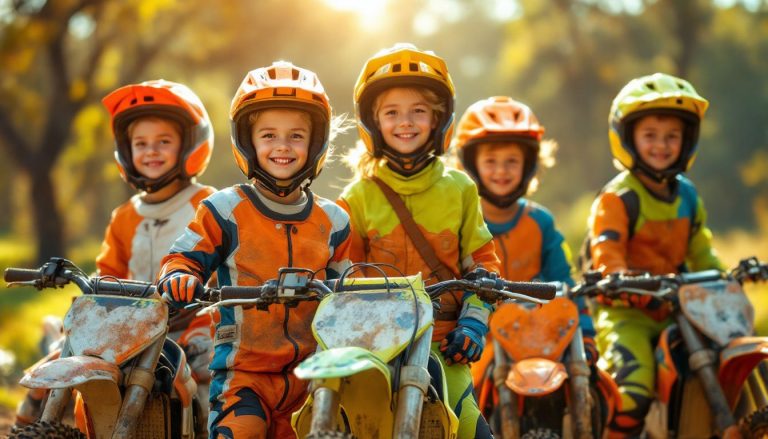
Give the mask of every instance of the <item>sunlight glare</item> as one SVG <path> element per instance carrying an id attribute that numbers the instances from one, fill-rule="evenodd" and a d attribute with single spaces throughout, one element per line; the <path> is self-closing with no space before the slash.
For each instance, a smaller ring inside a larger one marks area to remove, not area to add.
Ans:
<path id="1" fill-rule="evenodd" d="M 384 10 L 388 0 L 323 0 L 327 5 L 336 10 L 352 12 L 356 13 L 360 22 L 361 27 L 365 29 L 370 29 L 380 27 Z"/>

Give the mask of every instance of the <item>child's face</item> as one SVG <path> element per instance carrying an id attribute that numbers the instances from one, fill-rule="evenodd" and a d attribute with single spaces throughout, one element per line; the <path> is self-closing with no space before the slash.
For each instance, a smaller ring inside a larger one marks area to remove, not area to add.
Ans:
<path id="1" fill-rule="evenodd" d="M 657 171 L 662 171 L 673 165 L 680 156 L 682 146 L 684 127 L 683 122 L 679 117 L 669 116 L 647 115 L 636 122 L 633 134 L 635 147 L 640 158 L 645 164 Z"/>
<path id="2" fill-rule="evenodd" d="M 157 119 L 143 119 L 137 121 L 133 127 L 130 140 L 131 144 L 132 163 L 137 172 L 146 177 L 152 179 L 158 178 L 164 175 L 176 166 L 181 145 L 181 136 L 174 124 L 168 121 Z"/>
<path id="3" fill-rule="evenodd" d="M 478 176 L 484 187 L 493 194 L 499 196 L 505 196 L 513 192 L 520 184 L 522 179 L 524 166 L 524 154 L 522 148 L 514 143 L 501 143 L 497 144 L 479 144 L 476 161 Z"/>
<path id="4" fill-rule="evenodd" d="M 412 153 L 426 144 L 435 125 L 434 113 L 431 107 L 424 97 L 415 90 L 404 88 L 393 88 L 383 92 L 380 98 L 380 104 L 376 112 L 376 119 L 384 140 L 387 145 L 399 153 L 404 154 Z"/>
<path id="5" fill-rule="evenodd" d="M 272 176 L 278 179 L 288 179 L 294 175 L 303 168 L 307 161 L 311 129 L 311 121 L 308 115 L 303 111 L 286 109 L 271 109 L 260 112 L 251 130 L 251 139 L 256 151 L 257 160 L 260 167 Z"/>

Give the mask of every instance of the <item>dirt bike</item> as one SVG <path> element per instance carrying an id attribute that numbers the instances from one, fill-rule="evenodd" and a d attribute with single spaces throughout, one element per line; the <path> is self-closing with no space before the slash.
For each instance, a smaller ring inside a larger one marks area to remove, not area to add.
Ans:
<path id="1" fill-rule="evenodd" d="M 482 384 L 478 388 L 480 406 L 488 416 L 495 433 L 504 439 L 533 438 L 601 438 L 603 428 L 612 415 L 615 406 L 620 400 L 617 386 L 608 374 L 587 364 L 577 307 L 571 298 L 577 297 L 564 285 L 559 282 L 557 298 L 540 307 L 507 302 L 501 304 L 493 314 L 489 325 L 494 347 L 494 360 L 484 371 Z M 594 380 L 589 379 L 591 374 L 597 374 Z"/>
<path id="2" fill-rule="evenodd" d="M 60 354 L 45 359 L 31 368 L 21 380 L 21 386 L 49 391 L 39 421 L 13 431 L 10 438 L 126 438 L 130 437 L 155 438 L 198 438 L 206 436 L 206 420 L 200 415 L 201 407 L 195 396 L 196 388 L 182 350 L 176 343 L 166 337 L 168 329 L 168 306 L 155 293 L 155 287 L 148 283 L 105 278 L 90 278 L 69 260 L 53 258 L 39 269 L 7 268 L 4 277 L 9 286 L 31 286 L 38 289 L 62 287 L 70 283 L 76 284 L 84 294 L 74 300 L 64 319 L 64 341 Z M 74 418 L 78 428 L 63 424 L 61 420 L 74 392 L 76 397 Z"/>
<path id="3" fill-rule="evenodd" d="M 446 404 L 447 388 L 444 378 L 431 379 L 430 375 L 442 377 L 440 362 L 435 359 L 430 360 L 430 346 L 433 329 L 433 309 L 442 293 L 457 290 L 472 291 L 484 300 L 494 302 L 501 298 L 542 303 L 554 297 L 554 287 L 545 284 L 521 282 L 507 282 L 481 270 L 466 279 L 444 281 L 425 287 L 420 276 L 342 279 L 338 282 L 299 281 L 289 285 L 286 278 L 281 289 L 303 294 L 314 294 L 321 302 L 312 323 L 313 332 L 319 346 L 317 352 L 297 366 L 294 372 L 298 377 L 310 381 L 310 396 L 302 408 L 293 415 L 292 425 L 300 438 L 455 438 L 458 427 L 458 418 Z"/>
<path id="4" fill-rule="evenodd" d="M 768 371 L 764 360 L 768 359 L 768 337 L 754 337 L 754 311 L 742 288 L 744 281 L 768 280 L 768 266 L 752 258 L 744 260 L 728 274 L 713 270 L 679 274 L 630 276 L 615 274 L 601 280 L 599 274 L 586 276 L 585 283 L 579 286 L 583 294 L 602 294 L 610 299 L 625 298 L 630 295 L 649 296 L 668 303 L 675 323 L 662 332 L 656 350 L 657 365 L 656 398 L 646 422 L 646 432 L 653 438 L 670 437 L 702 438 L 716 436 L 726 438 L 761 438 L 768 435 Z"/>

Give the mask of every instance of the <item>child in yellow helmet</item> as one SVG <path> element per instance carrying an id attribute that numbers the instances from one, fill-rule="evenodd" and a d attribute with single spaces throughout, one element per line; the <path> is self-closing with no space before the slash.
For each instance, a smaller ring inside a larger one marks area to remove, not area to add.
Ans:
<path id="1" fill-rule="evenodd" d="M 708 104 L 687 81 L 667 74 L 658 73 L 633 79 L 623 88 L 613 101 L 609 117 L 609 134 L 611 153 L 623 171 L 604 187 L 593 204 L 588 224 L 589 230 L 588 254 L 592 268 L 605 274 L 634 271 L 662 274 L 723 267 L 711 246 L 711 232 L 706 226 L 706 212 L 693 184 L 685 175 L 696 155 L 700 125 Z M 655 365 L 652 341 L 670 324 L 669 309 L 656 299 L 632 300 L 602 304 L 597 311 L 597 342 L 605 365 L 616 381 L 622 393 L 622 407 L 609 426 L 609 437 L 637 437 L 642 431 L 644 418 L 651 404 L 655 385 Z"/>
<path id="2" fill-rule="evenodd" d="M 350 214 L 353 226 L 352 260 L 391 264 L 404 274 L 422 273 L 428 282 L 461 276 L 480 266 L 497 273 L 499 268 L 491 236 L 483 222 L 476 186 L 464 172 L 445 168 L 439 158 L 450 140 L 453 124 L 454 89 L 444 61 L 430 52 L 421 51 L 409 44 L 399 44 L 377 54 L 366 62 L 355 86 L 355 98 L 358 126 L 361 138 L 358 148 L 346 158 L 357 178 L 345 188 L 338 201 Z M 441 312 L 437 312 L 432 347 L 443 362 L 448 386 L 448 403 L 460 419 L 459 438 L 490 437 L 490 432 L 473 396 L 471 376 L 467 363 L 478 359 L 482 351 L 490 307 L 472 294 L 457 292 L 441 296 Z M 383 191 L 393 190 L 402 200 L 421 233 L 434 252 L 436 261 L 426 261 L 412 242 Z M 400 275 L 395 271 L 384 268 L 388 275 Z"/>
<path id="3" fill-rule="evenodd" d="M 537 172 L 540 166 L 548 167 L 554 164 L 554 154 L 557 144 L 551 140 L 542 140 L 544 128 L 528 106 L 509 97 L 497 96 L 481 100 L 471 105 L 460 119 L 452 146 L 460 167 L 472 177 L 478 185 L 485 221 L 493 235 L 497 254 L 501 260 L 501 276 L 512 281 L 558 281 L 570 286 L 575 285 L 571 275 L 571 252 L 561 233 L 557 230 L 552 214 L 542 206 L 523 197 L 535 190 L 538 183 Z M 588 362 L 593 363 L 598 359 L 594 341 L 594 326 L 584 299 L 576 300 L 580 313 L 580 321 Z M 475 388 L 479 390 L 482 384 L 491 385 L 490 381 L 484 381 L 487 369 L 493 360 L 493 345 L 488 343 L 479 361 L 471 365 Z M 489 407 L 481 407 L 487 415 L 493 408 Z"/>
<path id="4" fill-rule="evenodd" d="M 350 225 L 347 213 L 333 202 L 314 195 L 307 187 L 320 172 L 336 129 L 328 97 L 315 73 L 281 61 L 247 73 L 233 99 L 230 110 L 232 146 L 237 164 L 253 184 L 239 184 L 216 193 L 202 202 L 193 220 L 165 258 L 158 289 L 179 304 L 190 302 L 204 291 L 202 287 L 215 272 L 219 286 L 257 286 L 276 276 L 281 267 L 298 267 L 316 270 L 318 278 L 335 278 L 349 266 Z M 219 308 L 220 318 L 216 325 L 214 356 L 210 368 L 213 374 L 210 392 L 209 432 L 211 438 L 295 438 L 290 422 L 291 414 L 301 407 L 308 394 L 306 384 L 294 376 L 293 368 L 316 350 L 316 343 L 310 327 L 318 302 L 303 302 L 296 307 L 280 304 L 270 305 L 267 311 L 237 306 Z"/>

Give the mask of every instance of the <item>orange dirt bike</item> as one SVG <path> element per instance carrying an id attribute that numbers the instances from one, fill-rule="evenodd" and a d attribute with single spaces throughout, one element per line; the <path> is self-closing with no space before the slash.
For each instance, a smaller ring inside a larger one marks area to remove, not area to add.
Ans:
<path id="1" fill-rule="evenodd" d="M 501 439 L 536 438 L 600 438 L 604 427 L 621 399 L 613 379 L 606 373 L 587 365 L 577 306 L 571 299 L 577 296 L 563 284 L 557 282 L 559 289 L 555 299 L 540 307 L 516 303 L 503 302 L 493 314 L 490 323 L 494 352 L 494 359 L 483 372 L 483 379 L 477 390 L 479 394 L 478 403 L 488 417 L 494 431 Z"/>
<path id="2" fill-rule="evenodd" d="M 752 258 L 743 260 L 730 274 L 715 270 L 655 276 L 646 275 L 640 276 L 613 275 L 601 280 L 599 274 L 585 277 L 585 282 L 577 288 L 584 294 L 600 294 L 610 298 L 622 298 L 632 295 L 650 296 L 668 303 L 675 323 L 662 332 L 656 350 L 656 399 L 646 421 L 646 431 L 651 438 L 675 437 L 696 438 L 718 437 L 729 438 L 762 438 L 768 436 L 768 371 L 764 360 L 768 359 L 768 337 L 754 337 L 754 311 L 742 288 L 743 281 L 768 281 L 768 266 Z"/>
<path id="3" fill-rule="evenodd" d="M 294 414 L 292 423 L 299 438 L 455 438 L 458 420 L 447 405 L 445 382 L 431 382 L 428 369 L 440 365 L 437 361 L 430 363 L 430 345 L 433 321 L 433 301 L 445 292 L 457 289 L 476 292 L 484 300 L 495 301 L 502 297 L 542 303 L 554 296 L 554 287 L 544 284 L 507 282 L 479 270 L 472 279 L 451 280 L 425 287 L 420 276 L 369 278 L 349 278 L 338 280 L 315 280 L 311 271 L 299 269 L 281 269 L 279 279 L 269 281 L 260 287 L 221 288 L 219 297 L 211 297 L 210 301 L 222 300 L 216 306 L 245 305 L 265 307 L 273 303 L 294 303 L 301 300 L 319 300 L 320 304 L 311 326 L 319 346 L 317 352 L 302 362 L 294 371 L 297 376 L 310 381 L 310 397 L 301 409 Z"/>
<path id="4" fill-rule="evenodd" d="M 53 258 L 39 269 L 7 268 L 4 277 L 9 286 L 32 286 L 38 289 L 62 287 L 71 282 L 78 286 L 83 294 L 74 300 L 64 319 L 64 340 L 60 354 L 43 359 L 30 369 L 20 382 L 23 386 L 33 389 L 44 389 L 48 391 L 47 399 L 43 401 L 42 417 L 34 423 L 14 431 L 10 438 L 126 438 L 133 437 L 165 439 L 206 438 L 206 420 L 201 417 L 201 407 L 195 396 L 196 388 L 182 350 L 176 343 L 166 337 L 168 329 L 168 307 L 155 293 L 155 287 L 148 283 L 102 278 L 90 278 L 69 260 Z M 62 419 L 73 394 L 77 394 L 74 417 L 78 428 L 63 424 Z"/>

